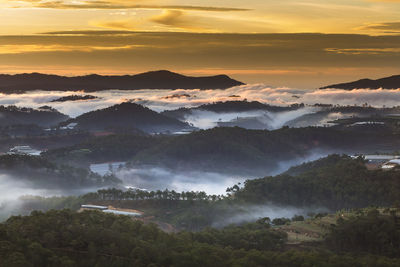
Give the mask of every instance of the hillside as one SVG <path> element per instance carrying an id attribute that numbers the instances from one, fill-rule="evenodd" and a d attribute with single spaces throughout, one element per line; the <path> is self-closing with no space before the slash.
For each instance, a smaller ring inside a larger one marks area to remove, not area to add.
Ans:
<path id="1" fill-rule="evenodd" d="M 61 122 L 66 121 L 70 117 L 61 113 L 56 110 L 46 106 L 42 107 L 38 109 L 26 108 L 21 108 L 14 106 L 0 106 L 0 126 L 21 125 L 30 125 L 34 124 L 45 127 L 53 126 L 58 124 Z"/>
<path id="2" fill-rule="evenodd" d="M 174 118 L 180 119 L 184 119 L 185 116 L 191 114 L 195 111 L 209 111 L 217 113 L 236 113 L 252 111 L 260 111 L 279 112 L 295 110 L 305 106 L 301 104 L 295 104 L 291 106 L 274 106 L 266 104 L 256 101 L 250 101 L 244 100 L 242 101 L 233 101 L 217 102 L 209 104 L 204 104 L 200 106 L 192 108 L 183 108 L 161 112 L 165 115 Z"/>
<path id="3" fill-rule="evenodd" d="M 56 149 L 49 150 L 42 153 L 43 156 L 48 159 L 55 162 L 63 163 L 67 162 L 77 166 L 87 167 L 92 163 L 96 163 L 118 161 L 126 161 L 131 159 L 138 153 L 144 150 L 155 146 L 162 142 L 165 138 L 140 135 L 124 134 L 114 135 L 100 137 L 89 138 L 81 143 Z"/>
<path id="4" fill-rule="evenodd" d="M 394 128 L 368 127 L 361 126 L 359 127 L 332 127 L 284 128 L 272 131 L 258 130 L 250 130 L 234 127 L 225 128 L 221 127 L 194 132 L 186 135 L 170 136 L 141 136 L 130 134 L 93 138 L 75 145 L 45 152 L 44 156 L 53 161 L 63 162 L 86 167 L 89 163 L 116 161 L 129 161 L 132 166 L 147 164 L 166 167 L 179 170 L 204 170 L 235 174 L 261 176 L 283 169 L 286 163 L 302 159 L 315 153 L 325 155 L 331 153 L 371 153 L 388 148 L 392 151 L 400 148 L 399 136 Z"/>
<path id="5" fill-rule="evenodd" d="M 375 170 L 368 170 L 363 159 L 352 159 L 347 156 L 332 155 L 317 161 L 304 164 L 291 169 L 286 173 L 277 176 L 245 181 L 245 186 L 234 195 L 238 200 L 262 204 L 263 203 L 270 202 L 280 205 L 286 205 L 300 207 L 322 207 L 334 210 L 354 208 L 362 208 L 370 206 L 391 206 L 400 201 L 400 173 L 397 169 L 386 171 L 381 169 Z"/>
<path id="6" fill-rule="evenodd" d="M 10 75 L 4 74 L 0 75 L 0 92 L 7 93 L 23 92 L 35 90 L 56 91 L 85 91 L 90 92 L 113 89 L 127 90 L 150 89 L 223 89 L 244 84 L 225 75 L 201 77 L 194 77 L 186 76 L 168 71 L 163 70 L 161 71 L 153 71 L 134 75 L 114 76 L 91 75 L 71 77 L 36 73 Z"/>
<path id="7" fill-rule="evenodd" d="M 104 130 L 114 128 L 135 128 L 147 132 L 158 132 L 179 131 L 185 129 L 191 129 L 192 127 L 185 123 L 163 115 L 137 104 L 129 102 L 125 102 L 107 108 L 93 111 L 86 113 L 68 121 L 63 124 L 64 125 L 71 123 L 77 123 L 76 129 L 91 130 Z"/>
<path id="8" fill-rule="evenodd" d="M 323 89 L 334 88 L 347 90 L 360 89 L 377 89 L 381 88 L 386 89 L 396 89 L 400 88 L 400 75 L 394 75 L 396 76 L 392 76 L 374 80 L 370 79 L 363 79 L 356 81 L 345 83 L 334 84 L 322 87 L 319 89 Z"/>
<path id="9" fill-rule="evenodd" d="M 158 145 L 138 153 L 133 160 L 133 164 L 157 164 L 175 168 L 192 169 L 221 170 L 227 173 L 240 173 L 244 175 L 256 174 L 262 175 L 278 169 L 282 162 L 303 158 L 309 155 L 314 151 L 329 152 L 346 152 L 371 150 L 390 145 L 391 149 L 399 146 L 397 134 L 393 134 L 391 130 L 387 132 L 377 131 L 364 132 L 363 129 L 341 129 L 317 127 L 299 128 L 284 128 L 272 131 L 254 130 L 248 130 L 236 127 L 230 128 L 219 128 L 194 132 L 188 135 L 173 137 Z"/>
<path id="10" fill-rule="evenodd" d="M 20 182 L 24 183 L 32 188 L 65 190 L 72 189 L 84 189 L 84 187 L 100 186 L 114 186 L 120 183 L 118 179 L 112 176 L 103 177 L 90 172 L 85 169 L 76 168 L 65 165 L 57 165 L 39 156 L 11 155 L 2 155 L 0 158 L 0 168 L 3 181 L 6 185 L 11 181 L 15 183 Z M 9 181 L 5 180 L 5 176 L 11 180 Z"/>

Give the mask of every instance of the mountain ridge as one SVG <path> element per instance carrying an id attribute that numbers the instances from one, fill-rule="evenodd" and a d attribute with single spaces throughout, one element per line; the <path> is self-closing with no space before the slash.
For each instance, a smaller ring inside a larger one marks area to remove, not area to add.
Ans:
<path id="1" fill-rule="evenodd" d="M 326 86 L 319 88 L 320 89 L 327 89 L 331 88 L 348 90 L 361 89 L 380 89 L 378 88 L 387 89 L 396 89 L 400 88 L 400 75 L 395 75 L 391 76 L 378 79 L 375 80 L 366 78 L 351 82 L 334 84 Z"/>
<path id="2" fill-rule="evenodd" d="M 20 93 L 37 90 L 52 91 L 82 91 L 91 92 L 114 89 L 127 90 L 152 89 L 226 89 L 234 86 L 243 85 L 244 83 L 233 79 L 226 75 L 221 75 L 197 77 L 187 76 L 166 70 L 144 72 L 133 75 L 102 75 L 94 74 L 79 76 L 74 76 L 70 77 L 51 74 L 33 73 L 26 73 L 10 75 L 11 74 L 0 74 L 0 92 L 5 93 Z"/>

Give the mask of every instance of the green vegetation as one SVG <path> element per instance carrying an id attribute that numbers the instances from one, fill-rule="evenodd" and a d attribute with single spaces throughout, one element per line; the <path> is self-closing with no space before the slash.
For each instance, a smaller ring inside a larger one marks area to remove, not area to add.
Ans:
<path id="1" fill-rule="evenodd" d="M 271 202 L 279 204 L 304 207 L 315 206 L 326 207 L 332 210 L 336 210 L 344 208 L 359 208 L 373 205 L 378 206 L 389 206 L 396 203 L 400 203 L 400 172 L 395 169 L 387 171 L 381 170 L 367 170 L 363 158 L 353 159 L 347 156 L 332 155 L 328 157 L 314 162 L 308 163 L 292 168 L 286 173 L 273 177 L 268 177 L 246 181 L 244 187 L 234 194 L 238 200 L 250 203 L 262 203 Z"/>
<path id="2" fill-rule="evenodd" d="M 266 104 L 261 103 L 257 101 L 250 101 L 245 100 L 241 101 L 233 101 L 217 102 L 209 104 L 205 104 L 194 108 L 180 108 L 175 110 L 171 110 L 162 112 L 162 114 L 175 119 L 184 120 L 185 115 L 190 115 L 194 111 L 210 111 L 218 113 L 244 112 L 249 111 L 263 110 L 264 111 L 279 112 L 295 110 L 304 107 L 304 104 L 294 104 L 290 106 L 283 107 L 279 106 L 273 106 Z"/>
<path id="3" fill-rule="evenodd" d="M 122 134 L 120 135 L 112 135 L 103 137 L 91 138 L 79 144 L 73 146 L 51 150 L 43 153 L 42 155 L 49 160 L 57 162 L 66 162 L 74 164 L 74 165 L 87 166 L 91 163 L 98 163 L 110 161 L 125 161 L 131 159 L 141 151 L 157 145 L 164 139 L 143 135 L 136 135 Z"/>
<path id="4" fill-rule="evenodd" d="M 38 109 L 26 108 L 22 108 L 14 106 L 0 106 L 0 126 L 21 125 L 30 125 L 35 124 L 44 127 L 53 126 L 68 119 L 69 117 L 48 106 L 45 106 Z"/>
<path id="5" fill-rule="evenodd" d="M 120 180 L 113 176 L 102 176 L 92 173 L 85 169 L 77 168 L 65 165 L 57 165 L 39 156 L 15 155 L 4 155 L 0 157 L 0 166 L 2 173 L 10 176 L 14 180 L 29 182 L 34 188 L 53 188 L 64 189 L 79 188 L 83 186 L 112 186 L 120 183 Z"/>
<path id="6" fill-rule="evenodd" d="M 147 225 L 124 216 L 116 216 L 95 211 L 85 211 L 81 213 L 77 213 L 66 210 L 60 211 L 50 211 L 46 213 L 34 212 L 29 216 L 25 217 L 18 216 L 12 217 L 0 226 L 0 262 L 5 266 L 353 266 L 398 266 L 400 262 L 399 258 L 391 258 L 377 254 L 353 254 L 347 249 L 345 254 L 336 254 L 317 244 L 306 247 L 288 249 L 285 246 L 287 235 L 271 227 L 268 222 L 261 220 L 255 223 L 238 226 L 231 226 L 220 230 L 208 229 L 198 233 L 182 232 L 174 234 L 164 233 L 151 223 Z M 381 236 L 383 241 L 388 241 L 387 236 Z M 331 235 L 335 236 L 334 230 Z M 342 239 L 340 234 L 337 238 Z"/>
<path id="7" fill-rule="evenodd" d="M 197 131 L 187 135 L 175 136 L 148 136 L 136 134 L 126 134 L 90 139 L 80 144 L 55 150 L 50 150 L 43 155 L 49 160 L 82 166 L 91 163 L 111 161 L 130 161 L 131 165 L 151 164 L 174 169 L 204 170 L 240 174 L 248 176 L 260 176 L 277 170 L 282 162 L 289 161 L 308 156 L 312 152 L 316 150 L 323 151 L 369 151 L 373 152 L 380 147 L 389 147 L 393 150 L 400 147 L 399 135 L 390 130 L 386 131 L 371 131 L 367 132 L 357 129 L 341 129 L 317 127 L 297 128 L 291 128 L 285 127 L 275 131 L 255 130 L 248 130 L 240 128 L 219 127 L 214 129 Z"/>
<path id="8" fill-rule="evenodd" d="M 182 168 L 214 170 L 246 175 L 263 175 L 279 168 L 279 163 L 306 156 L 315 149 L 322 150 L 357 150 L 361 148 L 365 151 L 369 149 L 373 151 L 378 146 L 389 143 L 392 147 L 397 145 L 399 138 L 391 132 L 380 132 L 364 134 L 360 131 L 340 130 L 329 128 L 316 127 L 298 128 L 291 128 L 285 127 L 275 131 L 255 130 L 248 130 L 240 128 L 221 128 L 193 132 L 192 134 L 170 138 L 156 146 L 142 151 L 135 156 L 132 161 L 133 164 L 161 164 L 173 169 L 177 166 Z M 379 141 L 371 144 L 371 138 Z"/>
<path id="9" fill-rule="evenodd" d="M 327 238 L 327 242 L 332 249 L 343 252 L 350 251 L 357 253 L 369 253 L 389 256 L 390 257 L 400 257 L 400 220 L 395 209 L 385 209 L 383 215 L 378 209 L 370 209 L 372 210 L 361 211 L 346 218 L 339 217 L 336 225 L 331 226 L 331 230 Z"/>
<path id="10" fill-rule="evenodd" d="M 191 127 L 187 124 L 178 120 L 165 116 L 138 104 L 129 102 L 125 102 L 107 108 L 88 112 L 68 121 L 63 123 L 62 125 L 66 125 L 70 123 L 77 123 L 76 129 L 89 130 L 103 130 L 111 128 L 133 128 L 148 132 L 159 132 L 176 131 Z"/>

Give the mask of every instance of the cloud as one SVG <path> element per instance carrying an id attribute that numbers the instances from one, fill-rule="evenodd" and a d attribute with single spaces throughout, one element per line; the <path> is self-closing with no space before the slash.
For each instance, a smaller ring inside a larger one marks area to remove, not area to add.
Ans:
<path id="1" fill-rule="evenodd" d="M 88 35 L 86 36 L 95 35 L 103 36 L 114 35 L 126 35 L 135 34 L 139 32 L 127 30 L 71 30 L 69 31 L 56 31 L 39 33 L 37 34 L 48 35 L 70 35 L 83 36 Z"/>
<path id="2" fill-rule="evenodd" d="M 378 78 L 399 73 L 400 53 L 395 49 L 400 49 L 400 35 L 371 36 L 365 35 L 333 34 L 245 34 L 154 32 L 112 31 L 90 31 L 83 29 L 77 31 L 25 36 L 0 36 L 0 46 L 5 53 L 0 54 L 0 70 L 14 73 L 19 70 L 30 71 L 41 71 L 62 73 L 61 68 L 68 75 L 96 72 L 107 74 L 118 74 L 118 69 L 121 74 L 161 69 L 168 69 L 189 74 L 230 74 L 233 78 L 249 83 L 264 82 L 271 85 L 307 88 L 353 80 L 363 77 Z M 209 27 L 205 18 L 195 16 L 195 21 L 190 21 L 192 14 L 183 14 L 171 22 L 180 22 L 179 27 Z M 171 32 L 179 28 L 175 26 L 155 25 L 153 27 L 172 27 Z M 55 52 L 48 54 L 48 49 Z M 365 51 L 371 48 L 375 51 Z M 4 66 L 14 66 L 8 69 Z M 355 49 L 358 54 L 352 53 Z M 18 53 L 13 53 L 14 48 Z"/>
<path id="3" fill-rule="evenodd" d="M 349 91 L 337 89 L 319 90 L 303 90 L 287 88 L 275 88 L 260 84 L 251 84 L 247 85 L 235 87 L 224 90 L 201 90 L 197 89 L 189 90 L 156 90 L 152 89 L 146 90 L 123 91 L 119 90 L 96 92 L 90 93 L 100 98 L 94 100 L 60 103 L 52 103 L 50 101 L 63 96 L 77 94 L 77 92 L 43 92 L 39 91 L 27 93 L 23 95 L 17 94 L 0 94 L 0 105 L 13 105 L 37 108 L 44 105 L 49 105 L 70 116 L 74 117 L 93 110 L 107 107 L 124 102 L 130 99 L 135 99 L 136 103 L 144 105 L 156 111 L 170 110 L 182 107 L 196 107 L 201 105 L 218 101 L 241 100 L 246 99 L 250 101 L 258 101 L 272 105 L 285 106 L 296 103 L 303 103 L 312 105 L 316 103 L 347 105 L 360 105 L 367 103 L 373 106 L 380 107 L 384 105 L 388 107 L 394 106 L 398 106 L 400 102 L 400 88 L 396 90 L 388 90 L 380 89 L 376 90 L 362 89 Z M 196 120 L 198 126 L 206 128 L 211 127 L 221 118 L 228 120 L 237 117 L 237 114 L 228 114 L 222 115 L 197 113 L 191 118 L 187 118 L 193 122 Z M 314 111 L 311 109 L 304 109 L 297 112 L 288 112 L 280 114 L 268 114 L 271 120 L 269 122 L 272 128 L 278 128 L 287 121 L 296 117 Z M 193 96 L 186 98 L 167 99 L 164 97 L 176 94 L 187 94 Z M 243 113 L 247 116 L 260 115 L 260 114 L 250 114 Z M 232 98 L 232 94 L 240 97 Z"/>
<path id="4" fill-rule="evenodd" d="M 357 29 L 361 30 L 376 31 L 387 33 L 400 33 L 400 22 L 385 22 L 381 23 L 377 23 L 371 24 L 357 28 Z"/>
<path id="5" fill-rule="evenodd" d="M 19 2 L 25 2 L 32 3 L 33 6 L 38 8 L 61 9 L 163 9 L 186 10 L 199 11 L 222 12 L 249 11 L 250 9 L 241 8 L 221 7 L 203 6 L 181 5 L 142 5 L 116 1 L 76 1 L 72 2 L 62 1 L 41 1 L 23 0 Z"/>
<path id="6" fill-rule="evenodd" d="M 157 15 L 150 18 L 150 21 L 156 23 L 175 28 L 183 29 L 198 30 L 196 31 L 203 30 L 205 29 L 198 24 L 202 24 L 199 19 L 198 17 L 185 15 L 187 14 L 186 13 L 180 10 L 165 10 L 159 15 Z"/>
<path id="7" fill-rule="evenodd" d="M 104 21 L 93 21 L 89 23 L 89 24 L 93 26 L 105 28 L 116 29 L 130 30 L 134 29 L 134 28 L 136 24 L 133 19 L 121 19 L 123 20 Z"/>
<path id="8" fill-rule="evenodd" d="M 366 0 L 369 2 L 379 2 L 394 3 L 400 3 L 400 0 Z"/>
<path id="9" fill-rule="evenodd" d="M 324 51 L 340 54 L 355 55 L 367 54 L 365 55 L 376 55 L 388 53 L 400 53 L 400 48 L 348 48 L 344 49 L 332 48 L 328 48 Z"/>
<path id="10" fill-rule="evenodd" d="M 139 45 L 133 45 L 111 46 L 101 46 L 71 45 L 42 45 L 29 44 L 25 45 L 0 45 L 0 55 L 20 54 L 31 53 L 55 52 L 71 52 L 76 51 L 83 52 L 104 51 L 119 50 L 134 49 L 132 48 L 144 47 Z"/>

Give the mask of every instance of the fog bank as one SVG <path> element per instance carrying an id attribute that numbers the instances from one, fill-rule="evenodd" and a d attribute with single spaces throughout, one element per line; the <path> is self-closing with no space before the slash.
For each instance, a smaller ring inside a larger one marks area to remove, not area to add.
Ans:
<path id="1" fill-rule="evenodd" d="M 258 101 L 272 105 L 284 106 L 296 103 L 313 104 L 317 103 L 345 105 L 360 105 L 367 103 L 376 107 L 389 106 L 397 106 L 400 101 L 400 89 L 394 90 L 377 89 L 379 90 L 360 89 L 349 91 L 337 89 L 318 90 L 314 89 L 307 90 L 287 88 L 275 88 L 260 84 L 250 84 L 231 88 L 224 90 L 201 90 L 197 89 L 189 90 L 184 90 L 180 89 L 174 90 L 133 90 L 127 91 L 113 90 L 89 93 L 100 98 L 84 101 L 49 102 L 59 97 L 77 94 L 86 94 L 82 92 L 61 92 L 57 91 L 51 92 L 38 91 L 21 94 L 0 94 L 0 105 L 13 105 L 36 108 L 45 105 L 49 105 L 70 116 L 75 117 L 85 112 L 91 111 L 96 109 L 103 108 L 129 100 L 146 106 L 157 111 L 169 110 L 184 107 L 195 107 L 200 105 L 218 101 L 239 100 Z"/>

